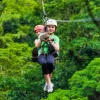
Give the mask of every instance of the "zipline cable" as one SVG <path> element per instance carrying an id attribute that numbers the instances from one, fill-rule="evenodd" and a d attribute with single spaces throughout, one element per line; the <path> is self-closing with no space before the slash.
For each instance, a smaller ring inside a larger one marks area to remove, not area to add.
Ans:
<path id="1" fill-rule="evenodd" d="M 93 22 L 98 26 L 99 26 L 98 23 L 95 22 L 100 22 L 100 16 L 99 18 L 95 18 L 94 19 L 93 14 L 90 13 L 91 16 L 92 14 L 91 18 L 82 19 L 68 20 L 59 20 L 55 19 L 57 22 L 70 23 L 83 22 Z M 42 0 L 43 14 L 43 23 L 46 24 L 46 22 L 48 19 L 52 19 L 50 18 L 48 18 L 46 13 L 44 4 L 44 0 Z M 91 11 L 89 7 L 88 2 L 86 2 L 88 6 L 88 8 L 87 6 L 89 13 Z M 9 25 L 4 25 L 7 26 Z M 15 24 L 14 23 L 14 25 L 15 25 Z"/>
<path id="2" fill-rule="evenodd" d="M 55 20 L 58 22 L 62 22 L 65 23 L 63 22 L 67 23 L 71 23 L 84 22 L 93 22 L 93 19 L 91 18 L 87 18 L 85 19 L 81 19 L 69 20 Z M 98 22 L 100 21 L 100 18 L 95 18 L 95 21 Z M 52 19 L 47 17 L 45 18 L 46 20 L 45 21 L 48 19 Z M 21 21 L 19 22 L 23 22 L 25 21 Z M 16 25 L 18 24 L 14 24 L 12 25 Z M 5 27 L 7 25 L 8 26 L 6 23 Z M 29 22 L 28 24 L 30 24 Z"/>
<path id="3" fill-rule="evenodd" d="M 58 22 L 65 22 L 69 23 L 72 22 L 70 23 L 74 22 L 72 23 L 81 22 L 94 22 L 98 27 L 98 23 L 96 23 L 100 21 L 100 18 L 95 18 L 95 20 L 93 16 L 91 16 L 91 18 L 82 19 L 70 20 L 55 20 Z M 44 5 L 44 0 L 42 0 L 43 14 L 43 23 L 45 24 L 47 20 L 48 19 L 52 19 L 47 17 Z M 90 12 L 90 8 L 88 6 L 89 6 L 87 1 L 89 0 L 86 1 L 87 7 Z M 90 15 L 91 15 L 91 14 L 90 13 Z"/>
<path id="4" fill-rule="evenodd" d="M 86 19 L 82 19 L 70 20 L 55 20 L 58 22 L 68 22 L 66 23 L 75 22 L 93 22 L 93 19 L 92 18 L 88 18 Z M 95 21 L 100 21 L 100 18 L 96 18 Z"/>

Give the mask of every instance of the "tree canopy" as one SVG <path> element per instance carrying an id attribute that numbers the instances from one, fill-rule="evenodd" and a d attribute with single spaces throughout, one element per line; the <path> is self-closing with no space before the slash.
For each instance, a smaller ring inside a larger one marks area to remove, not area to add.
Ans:
<path id="1" fill-rule="evenodd" d="M 0 3 L 0 100 L 99 100 L 100 98 L 100 41 L 100 0 L 47 0 L 43 0 L 47 19 L 48 18 L 52 18 L 57 20 L 58 24 L 57 30 L 55 34 L 60 38 L 60 46 L 59 59 L 55 61 L 56 68 L 54 72 L 54 75 L 52 80 L 55 86 L 54 88 L 54 92 L 49 94 L 43 92 L 44 78 L 43 78 L 40 65 L 32 62 L 32 55 L 31 55 L 34 44 L 33 42 L 36 38 L 35 34 L 33 30 L 34 26 L 38 24 L 43 24 L 43 17 L 44 17 L 42 1 L 40 0 L 1 0 Z"/>

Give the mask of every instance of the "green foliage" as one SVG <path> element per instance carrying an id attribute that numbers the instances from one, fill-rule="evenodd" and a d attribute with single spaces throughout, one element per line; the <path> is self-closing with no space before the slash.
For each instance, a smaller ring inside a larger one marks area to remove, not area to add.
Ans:
<path id="1" fill-rule="evenodd" d="M 71 100 L 67 97 L 69 97 L 69 92 L 71 91 L 65 90 L 58 89 L 58 90 L 54 92 L 56 93 L 51 94 L 50 93 L 47 99 L 40 99 L 43 100 Z"/>
<path id="2" fill-rule="evenodd" d="M 75 39 L 71 42 L 70 43 L 71 46 L 69 47 L 67 47 L 67 51 L 68 49 L 67 54 L 69 58 L 69 59 L 73 60 L 76 64 L 79 64 L 77 65 L 78 69 L 81 69 L 87 65 L 90 61 L 96 57 L 99 57 L 100 55 L 100 45 L 99 47 L 100 41 L 98 40 L 93 40 L 85 38 L 77 38 Z"/>
<path id="3" fill-rule="evenodd" d="M 66 98 L 66 100 L 91 100 L 91 97 L 94 100 L 99 100 L 100 96 L 99 93 L 100 95 L 99 89 L 100 91 L 99 84 L 100 86 L 100 82 L 99 78 L 100 80 L 100 58 L 95 58 L 94 60 L 90 62 L 90 64 L 86 67 L 87 68 L 80 71 L 75 72 L 71 78 L 69 80 L 69 89 L 65 90 L 57 89 L 59 90 L 54 91 L 54 93 L 49 94 L 48 98 L 46 99 L 40 99 L 43 100 L 52 100 L 50 99 L 57 100 L 63 100 L 63 98 Z M 98 76 L 99 76 L 99 77 L 95 77 Z"/>
<path id="4" fill-rule="evenodd" d="M 6 46 L 6 40 L 5 42 L 4 38 L 0 37 L 0 48 L 5 48 Z"/>
<path id="5" fill-rule="evenodd" d="M 3 29 L 1 23 L 0 25 L 0 35 L 1 37 L 3 33 Z"/>
<path id="6" fill-rule="evenodd" d="M 69 83 L 72 89 L 73 92 L 73 90 L 78 92 L 76 93 L 79 94 L 80 94 L 84 96 L 89 96 L 89 97 L 93 95 L 94 93 L 94 98 L 95 100 L 100 97 L 95 94 L 98 94 L 98 91 L 96 91 L 97 86 L 99 82 L 98 77 L 95 76 L 100 76 L 100 66 L 99 68 L 100 64 L 100 63 L 98 63 L 100 60 L 100 58 L 96 58 L 98 59 L 94 59 L 86 68 L 87 69 L 81 70 L 83 71 L 76 72 L 70 80 L 70 83 Z M 78 90 L 74 90 L 74 89 L 78 89 Z M 78 91 L 79 89 L 81 91 Z M 94 78 L 95 77 L 97 78 Z M 76 83 L 77 82 L 79 83 Z"/>
<path id="7" fill-rule="evenodd" d="M 60 53 L 59 60 L 57 60 L 55 64 L 56 68 L 54 72 L 52 80 L 55 86 L 54 89 L 55 91 L 49 95 L 48 95 L 43 92 L 44 78 L 43 78 L 40 65 L 31 61 L 31 55 L 33 44 L 33 42 L 36 37 L 33 31 L 33 27 L 37 24 L 42 24 L 43 14 L 43 10 L 41 0 L 2 0 L 0 3 L 0 100 L 39 100 L 43 98 L 42 100 L 86 100 L 98 100 L 100 97 L 100 66 L 99 62 L 100 62 L 99 58 L 92 61 L 95 58 L 100 56 L 100 30 L 99 26 L 100 26 L 99 22 L 88 22 L 89 18 L 99 18 L 100 12 L 100 0 L 88 0 L 89 3 L 83 0 L 44 0 L 44 4 L 46 12 L 48 18 L 53 18 L 57 20 L 66 20 L 71 21 L 68 23 L 62 23 L 58 22 L 58 25 L 56 33 L 60 39 Z M 84 22 L 80 22 L 81 19 L 86 19 L 82 21 Z"/>

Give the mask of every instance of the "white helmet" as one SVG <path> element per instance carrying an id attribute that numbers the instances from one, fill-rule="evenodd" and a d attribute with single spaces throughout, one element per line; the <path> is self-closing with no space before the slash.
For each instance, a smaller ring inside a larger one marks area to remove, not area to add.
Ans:
<path id="1" fill-rule="evenodd" d="M 46 23 L 46 25 L 53 25 L 57 26 L 57 21 L 53 19 L 48 19 Z"/>

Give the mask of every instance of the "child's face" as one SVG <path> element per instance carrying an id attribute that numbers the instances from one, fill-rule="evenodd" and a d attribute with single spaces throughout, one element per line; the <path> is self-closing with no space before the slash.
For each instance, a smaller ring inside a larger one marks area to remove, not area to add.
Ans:
<path id="1" fill-rule="evenodd" d="M 47 29 L 49 33 L 54 33 L 56 29 L 56 26 L 54 25 L 47 25 Z"/>
<path id="2" fill-rule="evenodd" d="M 36 35 L 39 36 L 41 32 L 42 34 L 43 30 L 41 28 L 40 30 L 36 30 Z"/>

